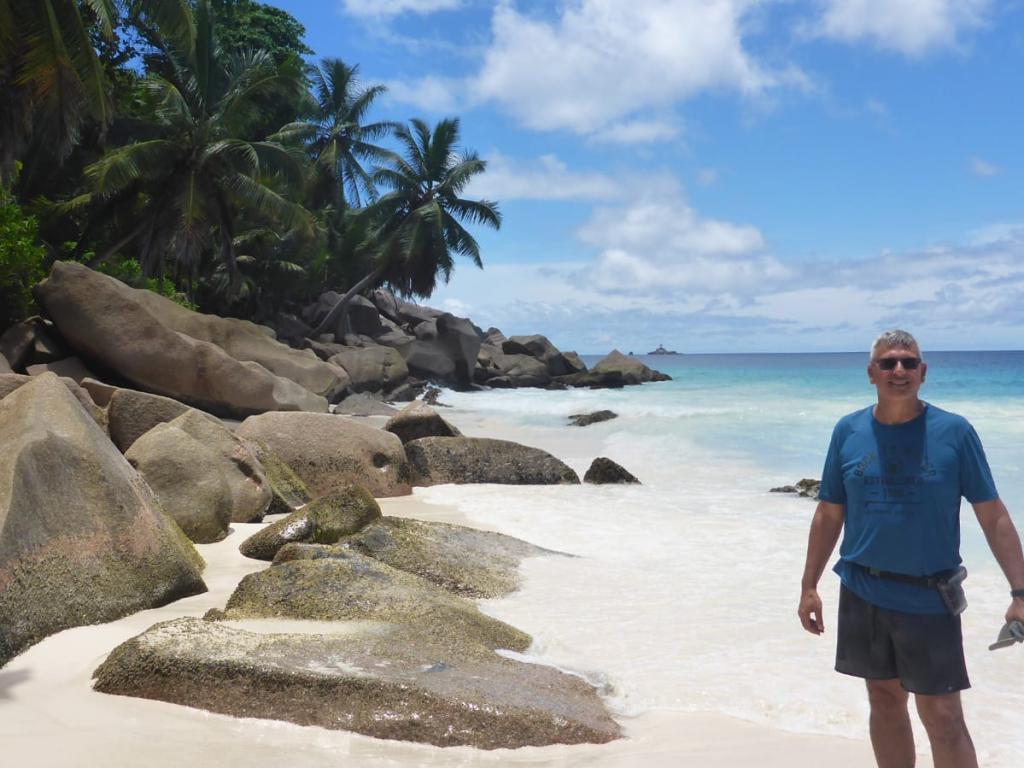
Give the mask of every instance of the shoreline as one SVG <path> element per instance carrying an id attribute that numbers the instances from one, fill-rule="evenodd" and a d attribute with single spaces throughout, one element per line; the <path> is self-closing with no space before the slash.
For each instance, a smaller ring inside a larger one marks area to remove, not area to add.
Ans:
<path id="1" fill-rule="evenodd" d="M 627 767 L 641 764 L 656 768 L 688 764 L 726 768 L 733 766 L 813 766 L 825 760 L 838 768 L 871 765 L 872 751 L 866 740 L 787 731 L 714 712 L 689 712 L 654 708 L 635 716 L 616 715 L 627 737 L 604 745 L 556 746 L 487 751 L 463 747 L 443 749 L 427 745 L 380 740 L 356 734 L 265 720 L 239 719 L 161 702 L 96 693 L 91 688 L 90 675 L 111 649 L 155 623 L 180 616 L 200 616 L 212 607 L 222 607 L 242 576 L 268 566 L 263 562 L 244 558 L 236 545 L 263 524 L 233 524 L 229 537 L 215 544 L 197 546 L 206 561 L 207 593 L 103 625 L 78 627 L 47 638 L 0 669 L 0 735 L 14 764 L 61 767 L 102 765 L 120 768 L 138 764 L 140 754 L 155 768 L 188 762 L 198 766 L 277 766 L 284 760 L 305 766 L 336 765 L 339 757 L 349 758 L 361 766 L 482 766 L 499 765 Z M 438 409 L 468 434 L 510 439 L 551 450 L 553 440 L 561 457 L 575 468 L 598 443 L 599 432 L 537 430 L 464 408 Z M 500 521 L 480 521 L 487 512 L 469 517 L 455 505 L 430 502 L 422 490 L 411 495 L 378 500 L 384 514 L 500 530 Z M 930 759 L 921 755 L 919 766 L 931 766 Z M 293 632 L 301 623 L 290 622 L 287 629 Z M 323 629 L 311 621 L 309 631 Z"/>

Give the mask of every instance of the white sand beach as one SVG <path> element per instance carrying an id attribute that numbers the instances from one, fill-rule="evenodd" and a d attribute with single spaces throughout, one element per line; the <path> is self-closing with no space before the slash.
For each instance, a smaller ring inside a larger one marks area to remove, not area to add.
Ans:
<path id="1" fill-rule="evenodd" d="M 240 578 L 267 565 L 241 556 L 236 546 L 260 526 L 235 524 L 227 540 L 198 547 L 207 562 L 205 577 L 210 592 L 104 625 L 75 628 L 45 639 L 0 670 L 0 739 L 7 764 L 50 768 L 78 766 L 205 766 L 258 768 L 262 766 L 450 766 L 505 765 L 556 766 L 762 766 L 820 766 L 859 768 L 873 763 L 868 740 L 790 732 L 716 713 L 654 707 L 638 715 L 619 715 L 627 737 L 611 744 L 486 751 L 385 741 L 348 733 L 271 721 L 234 718 L 165 703 L 101 694 L 91 690 L 91 674 L 113 647 L 160 621 L 182 616 L 200 616 L 211 608 L 223 606 Z M 441 489 L 427 489 L 410 497 L 381 500 L 383 513 L 502 529 L 499 519 L 488 526 L 486 509 L 469 517 L 459 507 L 427 501 Z M 468 434 L 498 436 L 536 442 L 537 434 L 465 412 L 447 413 Z M 564 430 L 542 445 L 576 465 L 582 455 L 593 454 L 595 432 Z M 343 623 L 258 622 L 260 631 L 344 631 Z M 824 680 L 833 673 L 812 661 L 806 675 Z M 659 616 L 640 617 L 657 630 Z M 923 756 L 918 765 L 931 766 L 930 760 Z M 616 631 L 609 615 L 607 632 Z"/>

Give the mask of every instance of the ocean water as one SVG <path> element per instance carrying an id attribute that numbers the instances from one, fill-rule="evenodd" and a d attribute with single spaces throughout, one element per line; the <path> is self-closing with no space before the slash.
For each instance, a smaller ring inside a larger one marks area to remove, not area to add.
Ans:
<path id="1" fill-rule="evenodd" d="M 445 392 L 442 401 L 454 405 L 453 418 L 500 432 L 504 426 L 521 441 L 548 449 L 582 473 L 596 454 L 611 457 L 639 476 L 644 485 L 563 487 L 443 486 L 417 491 L 426 501 L 455 505 L 469 520 L 574 556 L 526 560 L 523 589 L 511 597 L 484 603 L 483 609 L 530 632 L 535 640 L 526 656 L 581 674 L 600 686 L 612 709 L 625 718 L 651 710 L 718 711 L 782 729 L 867 738 L 867 708 L 861 681 L 832 672 L 838 579 L 827 570 L 821 582 L 827 633 L 820 639 L 802 631 L 795 614 L 812 501 L 767 492 L 770 487 L 818 475 L 835 419 L 874 401 L 866 375 L 866 354 L 774 355 L 689 355 L 644 358 L 646 363 L 673 376 L 674 381 L 615 390 Z M 964 617 L 965 648 L 975 690 L 965 694 L 965 708 L 983 765 L 1007 767 L 1023 756 L 1024 648 L 989 652 L 1008 602 L 1007 588 L 968 505 L 962 511 L 963 549 L 970 607 Z M 929 371 L 921 396 L 932 404 L 966 415 L 980 433 L 1002 497 L 1024 530 L 1024 352 L 939 352 L 928 354 Z M 602 408 L 614 409 L 620 418 L 582 429 L 566 427 L 567 414 Z M 925 733 L 918 728 L 918 748 L 927 752 Z"/>

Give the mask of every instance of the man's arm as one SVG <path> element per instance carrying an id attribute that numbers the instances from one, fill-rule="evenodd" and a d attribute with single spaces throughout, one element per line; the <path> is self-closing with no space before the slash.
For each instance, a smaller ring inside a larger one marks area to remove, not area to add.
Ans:
<path id="1" fill-rule="evenodd" d="M 819 500 L 810 529 L 805 567 L 801 584 L 801 596 L 798 611 L 801 623 L 808 632 L 818 635 L 824 632 L 821 600 L 817 591 L 817 585 L 836 544 L 843 527 L 844 505 Z"/>
<path id="2" fill-rule="evenodd" d="M 982 502 L 973 505 L 976 516 L 996 559 L 1003 571 L 1012 589 L 1024 589 L 1024 555 L 1019 534 L 1003 502 L 997 498 L 990 501 Z M 1014 598 L 1006 614 L 1006 621 L 1018 620 L 1024 622 L 1024 598 Z"/>

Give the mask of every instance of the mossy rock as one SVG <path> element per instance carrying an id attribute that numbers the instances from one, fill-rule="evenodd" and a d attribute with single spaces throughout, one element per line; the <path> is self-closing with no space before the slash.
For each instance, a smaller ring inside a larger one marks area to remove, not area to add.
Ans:
<path id="1" fill-rule="evenodd" d="M 474 604 L 418 577 L 352 551 L 342 556 L 326 559 L 285 562 L 245 577 L 227 602 L 226 614 L 230 619 L 270 617 L 323 620 L 368 620 L 409 625 L 447 645 L 470 642 L 494 649 L 503 647 L 523 652 L 531 642 L 529 635 L 481 613 Z"/>
<path id="2" fill-rule="evenodd" d="M 343 537 L 354 533 L 381 516 L 380 507 L 368 491 L 359 486 L 350 484 L 312 502 L 283 519 L 269 525 L 244 541 L 239 547 L 239 551 L 245 556 L 257 559 L 272 560 L 279 549 L 290 542 L 303 542 L 333 544 Z"/>
<path id="3" fill-rule="evenodd" d="M 521 540 L 498 533 L 449 524 L 392 517 L 383 517 L 342 541 L 343 545 L 391 566 L 414 574 L 459 595 L 475 598 L 491 598 L 503 596 L 515 591 L 519 585 L 518 566 L 524 557 L 555 553 Z"/>
<path id="4" fill-rule="evenodd" d="M 272 500 L 266 512 L 267 515 L 280 514 L 288 514 L 310 502 L 312 497 L 307 487 L 291 467 L 282 460 L 262 441 L 253 439 L 245 441 L 250 449 L 262 464 L 272 493 Z"/>
<path id="5" fill-rule="evenodd" d="M 262 634 L 192 617 L 158 624 L 117 647 L 94 673 L 96 691 L 165 701 L 238 717 L 254 717 L 356 732 L 374 737 L 449 746 L 469 746 L 486 749 L 605 742 L 621 737 L 620 728 L 609 715 L 595 689 L 583 679 L 540 664 L 525 663 L 502 657 L 479 645 L 463 643 L 443 644 L 411 627 L 360 623 L 339 634 Z"/>

